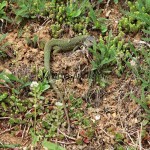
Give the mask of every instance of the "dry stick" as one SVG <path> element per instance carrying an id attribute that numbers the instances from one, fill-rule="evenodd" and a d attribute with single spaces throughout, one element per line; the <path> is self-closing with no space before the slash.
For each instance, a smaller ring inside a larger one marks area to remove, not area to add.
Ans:
<path id="1" fill-rule="evenodd" d="M 142 127 L 142 122 L 141 125 L 140 131 L 138 131 L 138 140 L 139 146 L 139 150 L 143 150 L 142 149 L 141 137 Z"/>
<path id="2" fill-rule="evenodd" d="M 69 139 L 74 140 L 75 142 L 76 138 L 71 137 L 67 135 L 59 129 L 58 128 L 58 132 L 59 132 L 63 135 Z"/>
<path id="3" fill-rule="evenodd" d="M 26 124 L 23 130 L 22 137 L 22 142 L 24 138 L 25 137 L 27 125 L 26 127 Z"/>
<path id="4" fill-rule="evenodd" d="M 70 121 L 68 113 L 65 102 L 62 95 L 56 86 L 53 80 L 52 81 L 52 77 L 50 77 L 50 80 L 49 80 L 52 87 L 60 99 L 63 104 L 64 109 L 67 120 L 68 128 L 68 133 L 70 133 Z"/>
<path id="5" fill-rule="evenodd" d="M 0 133 L 1 136 L 3 134 L 10 131 L 16 127 L 11 127 L 13 128 L 7 129 L 4 131 Z"/>
<path id="6" fill-rule="evenodd" d="M 135 142 L 134 142 L 133 138 L 131 138 L 130 134 L 127 132 L 125 132 L 127 136 L 128 136 L 132 143 L 132 145 L 130 142 L 130 146 L 131 145 L 135 147 L 137 147 Z"/>
<path id="7" fill-rule="evenodd" d="M 111 0 L 108 0 L 106 4 L 106 8 L 108 8 L 110 1 Z"/>
<path id="8" fill-rule="evenodd" d="M 0 117 L 0 120 L 6 119 L 10 119 L 10 117 Z"/>
<path id="9" fill-rule="evenodd" d="M 113 136 L 107 133 L 104 129 L 100 128 L 100 130 L 102 130 L 108 137 L 112 138 Z"/>

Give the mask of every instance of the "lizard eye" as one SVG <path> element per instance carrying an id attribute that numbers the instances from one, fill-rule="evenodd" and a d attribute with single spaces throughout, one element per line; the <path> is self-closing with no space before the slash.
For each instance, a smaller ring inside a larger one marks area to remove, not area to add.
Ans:
<path id="1" fill-rule="evenodd" d="M 87 36 L 86 42 L 85 40 L 84 45 L 88 47 L 92 46 L 95 41 L 96 41 L 94 37 L 93 36 L 89 36 L 88 38 Z"/>

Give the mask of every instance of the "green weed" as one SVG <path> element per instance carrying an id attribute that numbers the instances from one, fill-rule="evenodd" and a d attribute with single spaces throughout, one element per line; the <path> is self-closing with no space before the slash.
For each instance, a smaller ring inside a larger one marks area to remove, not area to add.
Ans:
<path id="1" fill-rule="evenodd" d="M 0 148 L 5 149 L 13 149 L 21 147 L 20 146 L 20 144 L 4 144 L 0 142 Z"/>
<path id="2" fill-rule="evenodd" d="M 57 144 L 50 142 L 45 139 L 43 140 L 41 136 L 40 135 L 36 135 L 32 132 L 31 131 L 32 141 L 32 147 L 36 148 L 39 141 L 41 141 L 43 148 L 49 150 L 65 150 L 65 149 Z"/>
<path id="3" fill-rule="evenodd" d="M 8 16 L 7 18 L 6 13 L 4 9 L 7 5 L 7 1 L 2 1 L 0 4 L 0 17 L 1 19 L 5 19 L 8 20 Z"/>
<path id="4" fill-rule="evenodd" d="M 17 77 L 12 74 L 8 74 L 4 72 L 3 72 L 1 73 L 0 74 L 0 79 L 4 81 L 3 82 L 1 81 L 0 80 L 0 84 L 7 86 L 5 87 L 10 87 L 11 88 L 11 92 L 14 94 L 15 94 L 19 95 L 22 89 L 28 86 L 29 84 L 30 86 L 30 82 L 27 82 L 17 78 Z"/>
<path id="5" fill-rule="evenodd" d="M 96 15 L 96 14 L 92 7 L 91 6 L 93 5 L 89 5 L 90 7 L 89 6 L 90 11 L 88 15 L 89 15 L 88 18 L 90 19 L 89 23 L 90 21 L 93 25 L 93 29 L 100 29 L 102 33 L 105 33 L 107 30 L 107 25 L 105 23 L 106 19 L 101 17 L 98 18 Z"/>
<path id="6" fill-rule="evenodd" d="M 36 131 L 36 124 L 37 110 L 38 105 L 36 104 L 38 104 L 38 100 L 43 100 L 44 98 L 45 97 L 41 96 L 42 93 L 47 90 L 50 86 L 50 85 L 43 83 L 38 83 L 34 81 L 35 82 L 32 82 L 30 86 L 31 92 L 29 94 L 34 97 L 34 134 Z"/>
<path id="7" fill-rule="evenodd" d="M 130 62 L 126 62 L 127 66 L 132 70 L 132 72 L 135 76 L 138 82 L 141 82 L 142 87 L 144 87 L 146 89 L 150 89 L 150 77 L 149 79 L 150 75 L 150 58 L 149 60 L 150 54 L 150 50 L 148 49 L 143 48 L 139 50 L 137 50 L 131 45 L 130 47 L 132 52 L 132 56 L 131 53 L 129 56 L 131 60 Z M 132 65 L 132 62 L 134 62 L 134 65 Z"/>
<path id="8" fill-rule="evenodd" d="M 112 46 L 111 42 L 112 40 L 112 33 L 110 32 L 108 37 L 106 41 L 106 43 L 101 37 L 98 43 L 94 42 L 93 47 L 88 50 L 92 53 L 93 57 L 93 61 L 91 62 L 92 64 L 92 73 L 95 77 L 93 78 L 95 78 L 97 83 L 99 83 L 99 85 L 103 85 L 102 83 L 101 82 L 102 75 L 107 74 L 111 72 L 111 68 L 114 64 L 116 61 L 116 48 L 117 50 L 116 46 Z M 104 83 L 104 85 L 104 87 L 105 85 Z"/>
<path id="9" fill-rule="evenodd" d="M 126 12 L 126 17 L 122 17 L 122 18 L 119 22 L 119 30 L 122 30 L 128 33 L 131 32 L 135 33 L 139 31 L 139 30 L 143 28 L 147 28 L 148 26 L 147 22 L 148 23 L 150 22 L 149 19 L 150 19 L 149 12 L 150 10 L 149 5 L 147 5 L 149 2 L 149 0 L 144 1 L 142 0 L 138 0 L 135 2 L 128 1 L 128 5 L 130 9 L 129 12 Z"/>
<path id="10" fill-rule="evenodd" d="M 46 14 L 45 13 L 45 6 L 46 0 L 41 1 L 37 0 L 17 0 L 15 1 L 18 7 L 19 8 L 14 8 L 16 7 L 12 6 L 12 9 L 15 15 L 16 15 L 15 20 L 16 23 L 19 24 L 25 19 L 35 18 L 39 16 L 40 15 Z"/>
<path id="11" fill-rule="evenodd" d="M 81 16 L 81 15 L 85 13 L 85 10 L 88 8 L 86 8 L 88 4 L 88 1 L 87 0 L 83 0 L 85 1 L 81 2 L 80 6 L 78 6 L 78 3 L 71 1 L 67 4 L 66 11 L 66 15 L 68 19 L 68 21 L 73 22 L 74 19 Z"/>
<path id="12" fill-rule="evenodd" d="M 42 143 L 42 145 L 43 147 L 48 149 L 49 150 L 66 150 L 64 148 L 54 143 L 50 142 L 46 140 L 45 139 Z"/>
<path id="13" fill-rule="evenodd" d="M 76 123 L 81 125 L 86 128 L 87 128 L 92 125 L 90 124 L 92 123 L 90 119 L 91 118 L 85 117 L 85 113 L 82 109 L 82 108 L 84 101 L 80 98 L 77 99 L 71 96 L 70 97 L 70 104 L 69 109 L 70 107 L 69 115 L 71 119 L 71 120 L 75 120 L 79 121 L 77 122 Z"/>
<path id="14" fill-rule="evenodd" d="M 10 45 L 8 42 L 4 42 L 5 38 L 6 38 L 7 34 L 2 34 L 0 37 L 0 47 L 1 45 L 0 50 L 0 59 L 2 57 L 3 58 L 7 57 L 7 53 L 6 52 L 8 48 L 9 44 Z"/>
<path id="15" fill-rule="evenodd" d="M 145 35 L 142 39 L 147 42 L 150 42 L 150 30 L 143 30 L 143 31 Z"/>
<path id="16" fill-rule="evenodd" d="M 149 93 L 150 89 L 150 56 L 150 49 L 146 48 L 141 48 L 138 50 L 131 46 L 132 55 L 129 55 L 130 59 L 130 61 L 126 62 L 127 65 L 129 69 L 131 69 L 132 72 L 136 79 L 136 85 L 140 86 L 141 88 L 141 96 L 142 97 L 138 98 L 132 94 L 131 93 L 131 98 L 135 100 L 145 111 L 147 113 L 147 117 L 150 119 L 149 103 L 150 103 L 149 95 L 146 93 Z"/>
<path id="17" fill-rule="evenodd" d="M 86 34 L 89 27 L 91 27 L 95 30 L 101 30 L 104 34 L 107 30 L 107 28 L 105 23 L 106 19 L 102 18 L 97 15 L 100 11 L 98 13 L 93 9 L 93 5 L 87 0 L 82 1 L 78 1 L 81 2 L 80 4 L 76 2 L 72 1 L 67 1 L 67 5 L 66 7 L 66 2 L 62 1 L 54 1 L 56 0 L 50 1 L 50 2 L 46 0 L 42 1 L 36 0 L 26 0 L 28 1 L 22 0 L 13 0 L 15 1 L 9 3 L 9 11 L 11 11 L 15 17 L 15 18 L 13 23 L 19 25 L 28 19 L 40 18 L 45 18 L 45 16 L 48 16 L 52 23 L 50 29 L 51 33 L 52 31 L 52 35 L 56 38 L 60 37 L 65 30 L 64 26 L 65 27 L 68 27 L 77 33 L 79 33 Z M 6 13 L 4 9 L 3 8 L 7 5 L 6 1 L 3 1 L 1 9 L 1 13 L 0 13 L 4 18 Z M 88 14 L 87 11 L 91 11 Z"/>
<path id="18" fill-rule="evenodd" d="M 135 102 L 139 104 L 145 111 L 147 115 L 148 116 L 146 116 L 149 121 L 150 121 L 150 111 L 149 107 L 150 103 L 150 95 L 145 96 L 144 86 L 143 88 L 142 86 L 141 92 L 141 96 L 142 97 L 138 98 L 132 94 L 131 93 L 131 97 L 134 101 L 135 99 Z"/>

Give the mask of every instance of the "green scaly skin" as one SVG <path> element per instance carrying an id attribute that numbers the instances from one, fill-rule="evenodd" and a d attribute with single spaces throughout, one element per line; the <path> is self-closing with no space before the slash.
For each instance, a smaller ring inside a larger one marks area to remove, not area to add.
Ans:
<path id="1" fill-rule="evenodd" d="M 49 81 L 52 87 L 63 104 L 64 109 L 67 120 L 68 128 L 68 132 L 70 132 L 70 122 L 68 113 L 63 96 L 62 95 L 55 84 L 55 82 L 53 81 L 50 69 L 50 59 L 52 51 L 53 50 L 55 51 L 52 53 L 63 52 L 69 51 L 74 49 L 78 46 L 82 45 L 84 41 L 85 42 L 88 39 L 90 41 L 91 36 L 85 35 L 80 35 L 82 36 L 78 36 L 70 39 L 52 39 L 48 41 L 45 45 L 44 50 L 44 66 L 46 70 L 47 72 L 48 70 L 49 76 Z"/>
<path id="2" fill-rule="evenodd" d="M 85 35 L 80 35 L 82 36 L 78 36 L 70 39 L 52 39 L 47 42 L 44 48 L 44 66 L 45 68 L 49 73 L 51 76 L 50 67 L 50 58 L 52 50 L 54 50 L 54 53 L 60 52 L 64 52 L 73 50 L 76 47 L 82 45 L 85 40 L 89 37 L 91 36 Z"/>

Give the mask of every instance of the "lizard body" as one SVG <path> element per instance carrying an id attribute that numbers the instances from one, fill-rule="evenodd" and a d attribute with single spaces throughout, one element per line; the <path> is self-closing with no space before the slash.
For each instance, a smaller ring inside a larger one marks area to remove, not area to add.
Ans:
<path id="1" fill-rule="evenodd" d="M 87 38 L 91 36 L 85 35 L 80 35 L 82 36 L 78 36 L 70 39 L 52 39 L 47 42 L 44 48 L 44 65 L 46 70 L 51 74 L 50 71 L 50 58 L 52 51 L 53 50 L 55 51 L 52 53 L 63 52 L 64 52 L 72 50 L 78 46 L 82 45 L 84 41 L 86 41 Z"/>

